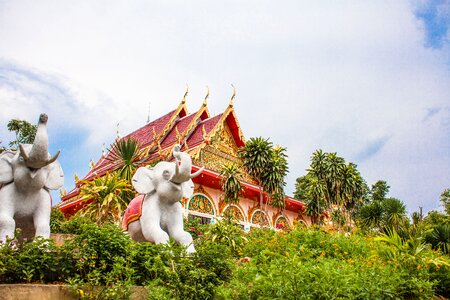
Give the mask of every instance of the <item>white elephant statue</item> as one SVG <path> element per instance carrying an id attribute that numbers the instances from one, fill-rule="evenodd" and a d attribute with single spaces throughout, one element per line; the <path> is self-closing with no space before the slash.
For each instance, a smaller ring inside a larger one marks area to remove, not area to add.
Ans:
<path id="1" fill-rule="evenodd" d="M 48 152 L 48 136 L 46 127 L 48 118 L 47 114 L 41 114 L 40 116 L 35 139 L 33 144 L 19 144 L 19 151 L 13 151 L 9 150 L 0 154 L 0 242 L 4 242 L 8 237 L 13 238 L 16 227 L 23 229 L 21 238 L 31 238 L 35 236 L 41 236 L 49 239 L 50 232 L 51 195 L 48 189 L 58 189 L 64 184 L 64 175 L 60 165 L 57 159 L 60 153 L 60 151 L 52 158 Z"/>
<path id="2" fill-rule="evenodd" d="M 135 189 L 142 195 L 137 197 L 130 202 L 125 213 L 122 225 L 122 229 L 130 234 L 131 238 L 137 241 L 149 241 L 157 244 L 162 243 L 167 243 L 170 236 L 177 242 L 187 247 L 186 251 L 189 253 L 195 252 L 192 236 L 183 229 L 183 210 L 180 201 L 182 197 L 189 198 L 193 193 L 194 185 L 191 179 L 198 175 L 203 171 L 203 167 L 195 173 L 191 174 L 191 169 L 192 163 L 189 155 L 180 151 L 180 145 L 175 145 L 173 152 L 176 162 L 169 162 L 163 161 L 150 168 L 146 167 L 140 167 L 133 176 L 132 183 Z"/>

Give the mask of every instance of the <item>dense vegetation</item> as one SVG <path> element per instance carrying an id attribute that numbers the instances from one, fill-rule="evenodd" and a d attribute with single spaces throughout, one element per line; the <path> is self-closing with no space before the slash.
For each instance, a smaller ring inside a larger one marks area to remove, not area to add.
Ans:
<path id="1" fill-rule="evenodd" d="M 195 237 L 197 253 L 188 257 L 179 245 L 155 245 L 148 243 L 136 243 L 112 224 L 99 227 L 81 216 L 64 222 L 59 213 L 54 213 L 51 226 L 54 231 L 73 232 L 78 234 L 59 248 L 50 240 L 39 240 L 19 246 L 14 240 L 0 248 L 0 283 L 35 282 L 66 282 L 75 294 L 84 299 L 126 299 L 130 294 L 129 287 L 135 285 L 149 286 L 149 299 L 336 299 L 341 298 L 364 299 L 428 299 L 438 295 L 450 297 L 450 259 L 440 251 L 435 251 L 418 239 L 402 239 L 393 231 L 377 236 L 367 235 L 357 231 L 348 236 L 314 227 L 304 228 L 300 224 L 290 231 L 276 231 L 269 229 L 254 229 L 247 235 L 230 220 L 224 220 L 213 225 L 199 225 L 194 219 L 187 222 L 186 227 Z"/>

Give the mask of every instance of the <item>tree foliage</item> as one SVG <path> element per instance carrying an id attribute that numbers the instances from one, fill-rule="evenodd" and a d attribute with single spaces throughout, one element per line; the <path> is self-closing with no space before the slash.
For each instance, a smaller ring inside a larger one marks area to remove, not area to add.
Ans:
<path id="1" fill-rule="evenodd" d="M 390 186 L 388 186 L 386 181 L 380 180 L 377 181 L 377 182 L 372 185 L 371 193 L 372 199 L 372 201 L 381 201 L 385 198 L 389 191 Z"/>
<path id="2" fill-rule="evenodd" d="M 319 149 L 314 152 L 311 158 L 311 163 L 306 175 L 297 179 L 294 197 L 306 202 L 306 214 L 312 217 L 313 222 L 318 221 L 325 211 L 331 212 L 333 206 L 345 212 L 349 221 L 352 217 L 354 210 L 364 202 L 368 189 L 364 180 L 357 169 L 356 164 L 352 163 L 346 164 L 344 158 L 338 156 L 337 153 L 326 153 Z"/>
<path id="3" fill-rule="evenodd" d="M 440 196 L 440 200 L 442 204 L 447 215 L 450 215 L 450 188 L 447 188 L 442 192 Z"/>
<path id="4" fill-rule="evenodd" d="M 25 120 L 15 119 L 11 119 L 7 125 L 7 129 L 12 132 L 15 132 L 16 136 L 16 140 L 9 143 L 9 147 L 17 148 L 19 144 L 32 144 L 34 141 L 37 129 L 37 125 L 33 125 Z"/>
<path id="5" fill-rule="evenodd" d="M 389 191 L 389 187 L 386 181 L 380 180 L 373 184 L 370 193 L 370 198 L 368 199 L 366 204 L 359 208 L 357 215 L 357 219 L 360 226 L 365 230 L 373 230 L 386 232 L 393 229 L 397 232 L 403 232 L 409 225 L 409 220 L 408 218 L 405 204 L 400 200 L 395 198 L 386 198 Z"/>
<path id="6" fill-rule="evenodd" d="M 130 193 L 134 193 L 130 184 L 127 180 L 120 178 L 119 173 L 108 173 L 105 175 L 94 179 L 90 181 L 84 181 L 80 193 L 80 199 L 88 203 L 85 207 L 78 212 L 81 215 L 89 218 L 98 224 L 102 224 L 110 222 L 118 224 L 120 223 L 122 216 L 129 202 L 123 195 Z"/>
<path id="7" fill-rule="evenodd" d="M 224 202 L 228 204 L 231 203 L 239 203 L 239 197 L 241 194 L 243 187 L 238 177 L 240 174 L 239 166 L 234 163 L 230 163 L 224 165 L 221 171 L 221 177 L 222 175 L 221 183 L 224 196 Z"/>
<path id="8" fill-rule="evenodd" d="M 115 141 L 115 143 L 111 145 L 110 151 L 106 159 L 112 162 L 117 170 L 119 177 L 126 180 L 131 183 L 132 177 L 138 166 L 138 162 L 142 155 L 138 141 L 132 138 L 123 138 Z"/>
<path id="9" fill-rule="evenodd" d="M 263 196 L 264 192 L 270 193 L 271 205 L 275 207 L 284 207 L 284 187 L 286 184 L 285 179 L 288 169 L 286 149 L 279 146 L 275 146 L 267 139 L 260 137 L 255 138 L 250 138 L 240 152 L 240 156 L 243 160 L 244 166 L 247 170 L 250 176 L 254 177 L 258 181 L 260 188 L 260 206 L 262 209 Z"/>

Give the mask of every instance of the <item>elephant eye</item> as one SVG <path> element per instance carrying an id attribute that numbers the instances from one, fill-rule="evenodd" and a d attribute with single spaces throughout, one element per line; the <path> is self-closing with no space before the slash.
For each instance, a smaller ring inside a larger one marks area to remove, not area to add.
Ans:
<path id="1" fill-rule="evenodd" d="M 164 170 L 163 173 L 163 175 L 164 179 L 168 180 L 170 177 L 170 172 L 168 170 Z"/>

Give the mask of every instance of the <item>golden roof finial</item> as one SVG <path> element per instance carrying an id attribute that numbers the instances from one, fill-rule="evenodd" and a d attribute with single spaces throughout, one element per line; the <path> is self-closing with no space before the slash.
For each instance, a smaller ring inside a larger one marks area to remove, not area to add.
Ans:
<path id="1" fill-rule="evenodd" d="M 189 90 L 189 88 L 187 84 L 186 85 L 186 91 L 183 97 L 182 102 L 183 103 L 187 102 L 186 101 L 186 98 L 188 94 Z"/>
<path id="2" fill-rule="evenodd" d="M 76 185 L 79 181 L 79 178 L 77 174 L 75 172 L 74 177 L 74 179 Z"/>
<path id="3" fill-rule="evenodd" d="M 209 86 L 205 86 L 207 87 L 207 93 L 204 99 L 203 104 L 205 106 L 206 106 L 207 102 L 206 102 L 209 97 L 210 93 Z"/>
<path id="4" fill-rule="evenodd" d="M 93 160 L 91 158 L 90 163 L 90 169 L 93 170 L 95 166 L 95 164 Z"/>
<path id="5" fill-rule="evenodd" d="M 231 85 L 233 88 L 233 94 L 230 100 L 229 106 L 233 107 L 231 106 L 233 106 L 233 101 L 236 95 L 236 89 L 234 85 L 232 83 Z"/>

